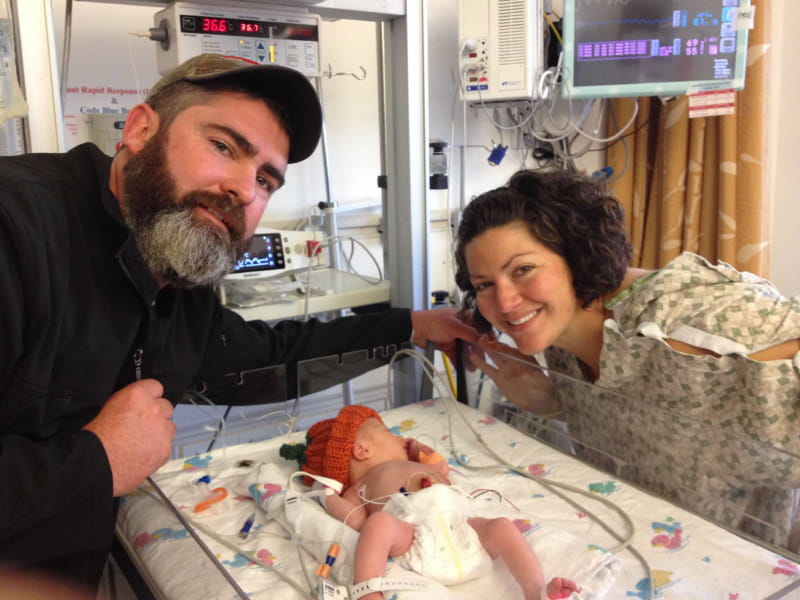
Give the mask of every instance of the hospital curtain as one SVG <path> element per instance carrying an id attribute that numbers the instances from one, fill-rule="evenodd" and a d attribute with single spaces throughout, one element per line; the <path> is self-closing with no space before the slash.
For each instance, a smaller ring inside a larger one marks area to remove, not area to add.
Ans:
<path id="1" fill-rule="evenodd" d="M 768 77 L 769 21 L 768 0 L 753 0 L 756 7 L 755 27 L 750 30 L 745 89 L 736 93 L 736 111 L 734 115 L 706 117 L 689 119 L 689 98 L 685 95 L 664 104 L 659 98 L 639 98 L 638 115 L 623 137 L 607 149 L 607 164 L 612 167 L 611 187 L 625 207 L 629 234 L 634 248 L 632 266 L 657 269 L 683 251 L 695 252 L 713 261 L 722 260 L 738 268 L 764 276 L 769 276 L 768 221 L 766 151 L 766 82 Z M 633 116 L 634 99 L 620 98 L 609 103 L 608 114 L 609 132 L 615 132 Z"/>

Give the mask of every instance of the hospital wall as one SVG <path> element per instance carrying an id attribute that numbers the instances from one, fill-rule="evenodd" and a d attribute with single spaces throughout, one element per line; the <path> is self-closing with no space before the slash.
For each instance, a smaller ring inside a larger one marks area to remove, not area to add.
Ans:
<path id="1" fill-rule="evenodd" d="M 380 169 L 379 104 L 376 29 L 374 23 L 342 20 L 322 23 L 321 65 L 340 73 L 367 73 L 363 81 L 347 74 L 320 80 L 326 116 L 327 170 L 324 165 L 322 148 L 303 164 L 290 166 L 287 187 L 272 199 L 263 220 L 263 225 L 291 229 L 314 212 L 317 202 L 330 199 L 351 210 L 339 212 L 340 233 L 354 236 L 380 256 L 380 212 L 381 192 L 376 183 Z M 480 110 L 465 109 L 457 99 L 453 72 L 457 42 L 457 0 L 428 0 L 429 58 L 428 82 L 430 138 L 447 141 L 450 146 L 449 163 L 450 191 L 430 191 L 431 235 L 431 289 L 452 289 L 449 215 L 473 195 L 503 183 L 521 165 L 522 156 L 511 137 L 502 141 L 511 147 L 500 166 L 487 164 L 488 148 L 499 141 L 497 131 Z M 157 77 L 154 42 L 130 33 L 142 33 L 152 26 L 153 7 L 82 1 L 74 2 L 68 84 L 64 104 L 67 145 L 102 135 L 109 119 L 93 109 L 118 108 L 122 119 L 126 110 L 141 100 Z M 798 79 L 792 72 L 791 58 L 800 43 L 787 29 L 800 17 L 800 2 L 776 0 L 773 10 L 775 36 L 774 89 L 769 91 L 770 113 L 770 186 L 767 206 L 770 213 L 772 249 L 772 278 L 785 293 L 800 294 L 800 270 L 795 267 L 797 251 L 792 242 L 795 225 L 800 222 L 800 204 L 793 196 L 800 119 L 791 105 L 798 93 Z M 58 48 L 63 47 L 63 25 L 66 0 L 53 0 Z M 590 153 L 591 158 L 578 164 L 589 173 L 599 167 L 599 153 Z M 363 256 L 355 262 L 368 273 L 372 269 L 369 259 Z M 124 92 L 116 95 L 97 91 L 110 88 Z M 466 169 L 461 173 L 462 158 Z M 324 184 L 327 171 L 329 186 Z"/>
<path id="2" fill-rule="evenodd" d="M 800 21 L 800 3 L 793 0 L 775 0 L 773 7 L 773 39 L 772 46 L 774 61 L 772 69 L 771 88 L 767 92 L 770 105 L 770 114 L 768 149 L 773 151 L 768 154 L 770 177 L 769 203 L 771 230 L 769 238 L 772 242 L 772 267 L 771 278 L 785 294 L 800 295 L 800 269 L 797 264 L 800 253 L 797 242 L 797 231 L 800 224 L 800 201 L 797 190 L 797 172 L 800 161 L 800 116 L 797 109 L 797 99 L 800 94 L 800 78 L 797 71 L 796 57 L 800 51 L 800 39 L 795 28 Z"/>

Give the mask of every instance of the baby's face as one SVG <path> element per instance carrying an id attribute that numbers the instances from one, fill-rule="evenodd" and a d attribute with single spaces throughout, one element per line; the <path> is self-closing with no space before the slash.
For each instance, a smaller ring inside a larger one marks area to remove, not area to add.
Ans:
<path id="1" fill-rule="evenodd" d="M 358 431 L 357 437 L 369 445 L 375 454 L 384 460 L 407 460 L 408 456 L 405 439 L 392 433 L 379 419 L 369 418 L 363 422 Z"/>

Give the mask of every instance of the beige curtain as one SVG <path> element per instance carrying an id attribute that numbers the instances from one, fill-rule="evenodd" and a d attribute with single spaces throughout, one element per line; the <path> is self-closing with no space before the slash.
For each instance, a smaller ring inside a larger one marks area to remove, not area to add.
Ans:
<path id="1" fill-rule="evenodd" d="M 738 268 L 769 277 L 768 216 L 766 181 L 766 83 L 768 75 L 769 4 L 768 0 L 753 0 L 756 10 L 755 27 L 750 30 L 745 89 L 736 94 L 736 111 L 735 115 L 689 119 L 688 100 L 686 95 L 665 104 L 659 98 L 639 98 L 639 114 L 624 139 L 610 146 L 607 152 L 607 162 L 619 176 L 612 179 L 612 188 L 625 207 L 630 237 L 634 247 L 633 266 L 657 269 L 683 251 L 695 252 L 713 261 L 722 260 Z M 616 131 L 615 124 L 625 124 L 633 114 L 634 100 L 614 99 L 609 106 L 609 131 Z"/>

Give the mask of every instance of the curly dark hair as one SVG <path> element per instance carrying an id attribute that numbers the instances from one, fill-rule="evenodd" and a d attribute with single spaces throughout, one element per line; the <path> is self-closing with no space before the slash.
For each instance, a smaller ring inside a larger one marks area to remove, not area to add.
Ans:
<path id="1" fill-rule="evenodd" d="M 466 246 L 477 236 L 489 229 L 517 222 L 525 224 L 536 239 L 565 260 L 572 274 L 572 283 L 577 298 L 583 308 L 587 308 L 597 299 L 619 287 L 629 266 L 632 250 L 623 225 L 624 212 L 619 202 L 608 190 L 605 184 L 575 173 L 564 171 L 523 170 L 513 175 L 506 185 L 484 193 L 473 199 L 464 210 L 458 229 L 455 254 L 457 266 L 456 283 L 466 294 L 464 298 L 464 310 L 474 309 L 474 325 L 482 332 L 490 332 L 491 326 L 477 309 L 475 290 L 471 283 L 465 256 Z"/>

